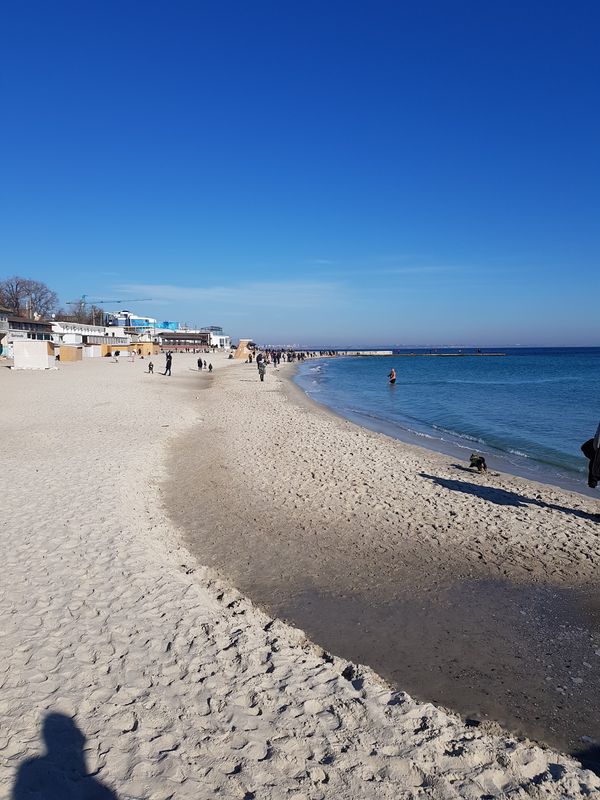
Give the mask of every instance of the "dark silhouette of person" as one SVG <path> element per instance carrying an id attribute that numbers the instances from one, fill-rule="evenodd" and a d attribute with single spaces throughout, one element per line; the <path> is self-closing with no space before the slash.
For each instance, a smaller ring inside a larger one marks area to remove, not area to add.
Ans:
<path id="1" fill-rule="evenodd" d="M 117 795 L 110 789 L 93 777 L 88 774 L 83 749 L 85 737 L 74 722 L 68 716 L 58 713 L 52 713 L 47 715 L 44 721 L 42 734 L 46 748 L 45 755 L 26 760 L 20 765 L 13 791 L 12 800 L 30 800 L 34 798 L 41 800 L 118 800 Z"/>
<path id="2" fill-rule="evenodd" d="M 593 438 L 581 445 L 581 450 L 589 462 L 588 477 L 588 486 L 591 488 L 596 488 L 600 479 L 600 424 Z"/>
<path id="3" fill-rule="evenodd" d="M 165 367 L 165 372 L 162 374 L 171 376 L 172 359 L 172 355 L 169 351 L 169 353 L 167 353 Z"/>

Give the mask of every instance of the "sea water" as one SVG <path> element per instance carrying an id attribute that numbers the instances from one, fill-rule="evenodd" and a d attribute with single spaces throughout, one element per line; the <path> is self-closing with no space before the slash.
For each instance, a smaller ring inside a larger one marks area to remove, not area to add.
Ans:
<path id="1" fill-rule="evenodd" d="M 491 466 L 504 471 L 587 493 L 587 463 L 579 449 L 582 443 L 593 436 L 600 419 L 600 348 L 578 348 L 500 349 L 482 351 L 483 356 L 466 350 L 462 356 L 429 355 L 429 350 L 399 351 L 388 357 L 333 357 L 304 362 L 297 372 L 296 381 L 310 397 L 341 415 L 369 428 L 461 458 L 467 462 L 471 451 L 483 454 Z M 387 376 L 393 366 L 397 375 L 396 385 L 390 385 Z M 503 352 L 503 356 L 484 356 L 489 352 Z M 435 350 L 436 354 L 459 351 Z M 408 356 L 404 353 L 413 352 L 422 355 Z"/>

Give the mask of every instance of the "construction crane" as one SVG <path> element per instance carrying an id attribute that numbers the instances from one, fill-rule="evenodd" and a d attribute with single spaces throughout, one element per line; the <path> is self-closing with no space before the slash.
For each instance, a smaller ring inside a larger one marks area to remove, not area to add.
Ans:
<path id="1" fill-rule="evenodd" d="M 82 310 L 89 305 L 93 306 L 97 304 L 117 304 L 121 306 L 134 302 L 140 302 L 149 301 L 153 298 L 111 299 L 90 298 L 84 293 L 78 301 L 67 301 L 67 305 L 77 306 L 81 310 Z M 95 325 L 95 312 L 93 312 L 93 319 Z"/>
<path id="2" fill-rule="evenodd" d="M 99 303 L 109 303 L 122 305 L 134 302 L 150 301 L 152 298 L 112 299 L 106 299 L 90 298 L 84 293 L 78 301 L 67 301 L 67 305 L 75 305 L 84 306 Z"/>

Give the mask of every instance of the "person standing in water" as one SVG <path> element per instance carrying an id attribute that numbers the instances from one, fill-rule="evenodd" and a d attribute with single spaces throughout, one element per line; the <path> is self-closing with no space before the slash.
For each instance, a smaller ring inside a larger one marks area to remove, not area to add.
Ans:
<path id="1" fill-rule="evenodd" d="M 396 373 L 394 368 L 392 367 L 390 372 L 388 376 L 389 380 L 389 382 L 391 385 L 395 384 L 396 380 Z"/>

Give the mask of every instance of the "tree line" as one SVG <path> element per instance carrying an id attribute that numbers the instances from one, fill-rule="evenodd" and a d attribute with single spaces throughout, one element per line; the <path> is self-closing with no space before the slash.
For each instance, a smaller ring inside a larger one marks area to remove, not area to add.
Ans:
<path id="1" fill-rule="evenodd" d="M 104 313 L 103 309 L 93 305 L 88 305 L 82 300 L 68 311 L 60 307 L 58 295 L 43 282 L 15 275 L 4 279 L 0 281 L 0 306 L 5 308 L 16 316 L 34 320 L 41 320 L 53 317 L 57 319 L 76 322 L 84 324 L 102 324 Z"/>

